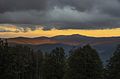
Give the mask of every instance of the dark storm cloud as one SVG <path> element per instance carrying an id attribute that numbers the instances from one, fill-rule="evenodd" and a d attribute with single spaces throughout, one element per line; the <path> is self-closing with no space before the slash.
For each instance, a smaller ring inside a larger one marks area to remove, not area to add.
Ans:
<path id="1" fill-rule="evenodd" d="M 120 5 L 120 0 L 0 0 L 0 23 L 8 23 L 17 24 L 16 26 L 24 28 L 25 32 L 26 31 L 28 27 L 32 29 L 30 30 L 34 30 L 37 28 L 33 27 L 36 25 L 22 25 L 25 24 L 42 24 L 45 31 L 53 28 L 62 29 L 95 29 L 114 28 L 118 28 L 120 24 L 120 9 L 119 11 Z"/>
<path id="2" fill-rule="evenodd" d="M 0 29 L 0 32 L 12 32 L 14 31 L 8 30 Z"/>
<path id="3" fill-rule="evenodd" d="M 83 11 L 87 9 L 91 9 L 91 7 L 93 7 L 95 3 L 95 0 L 0 0 L 0 12 L 14 11 L 25 10 L 44 10 L 48 8 L 53 8 L 55 6 L 63 7 L 66 6 L 72 6 L 76 8 L 78 10 L 79 10 Z"/>
<path id="4" fill-rule="evenodd" d="M 0 0 L 0 12 L 4 13 L 2 12 L 14 11 L 27 10 L 45 10 L 46 8 L 47 0 Z"/>
<path id="5" fill-rule="evenodd" d="M 100 0 L 98 6 L 97 4 L 98 9 L 102 11 L 104 13 L 109 14 L 109 15 L 118 17 L 119 16 L 120 18 L 120 9 L 119 11 L 120 5 L 120 0 Z"/>
<path id="6" fill-rule="evenodd" d="M 70 6 L 75 7 L 75 9 L 82 11 L 89 10 L 93 7 L 96 2 L 94 1 L 96 0 L 51 0 L 49 3 L 52 5 L 53 4 L 62 8 L 65 6 Z"/>

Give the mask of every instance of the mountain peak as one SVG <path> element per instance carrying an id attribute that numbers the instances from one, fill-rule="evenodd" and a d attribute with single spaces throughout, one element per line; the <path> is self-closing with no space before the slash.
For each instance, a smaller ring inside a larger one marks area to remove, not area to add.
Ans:
<path id="1" fill-rule="evenodd" d="M 88 36 L 77 34 L 71 34 L 73 35 L 69 35 L 71 36 L 82 37 L 80 36 L 85 37 L 86 37 Z"/>

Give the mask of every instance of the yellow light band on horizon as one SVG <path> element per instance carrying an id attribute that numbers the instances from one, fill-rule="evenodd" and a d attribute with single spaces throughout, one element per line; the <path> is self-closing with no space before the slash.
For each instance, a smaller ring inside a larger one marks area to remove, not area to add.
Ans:
<path id="1" fill-rule="evenodd" d="M 89 30 L 74 29 L 71 29 L 62 30 L 54 29 L 45 31 L 41 29 L 37 29 L 33 31 L 29 30 L 26 32 L 0 32 L 0 37 L 3 38 L 7 38 L 22 37 L 38 37 L 43 36 L 50 37 L 60 35 L 67 35 L 78 34 L 87 36 L 96 37 L 113 37 L 120 36 L 120 28 L 115 28 L 117 29 L 103 29 Z M 15 28 L 12 29 L 15 30 Z"/>

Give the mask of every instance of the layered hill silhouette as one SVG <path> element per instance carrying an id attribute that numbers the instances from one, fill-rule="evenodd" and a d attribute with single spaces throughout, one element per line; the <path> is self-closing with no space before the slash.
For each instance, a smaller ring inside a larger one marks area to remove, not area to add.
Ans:
<path id="1" fill-rule="evenodd" d="M 76 34 L 72 35 L 63 35 L 52 37 L 42 37 L 32 38 L 22 37 L 12 38 L 8 39 L 8 42 L 12 44 L 30 44 L 34 45 L 47 44 L 58 44 L 73 45 L 77 45 L 75 46 L 80 45 L 89 44 L 94 45 L 105 44 L 109 44 L 116 43 L 120 42 L 120 37 L 105 37 L 99 38 L 93 37 L 89 37 Z"/>
<path id="2" fill-rule="evenodd" d="M 68 53 L 71 49 L 86 45 L 87 44 L 89 44 L 99 52 L 100 56 L 103 61 L 103 62 L 107 62 L 105 61 L 108 60 L 115 50 L 116 46 L 120 43 L 120 37 L 98 37 L 100 38 L 92 37 L 84 36 L 76 34 L 72 35 L 63 35 L 51 37 L 42 37 L 32 38 L 22 37 L 12 38 L 8 39 L 8 42 L 12 45 L 20 44 L 25 45 L 27 45 L 31 47 L 35 50 L 39 50 L 39 49 L 43 51 L 48 52 L 55 48 L 56 47 L 62 47 L 64 48 L 66 53 Z"/>

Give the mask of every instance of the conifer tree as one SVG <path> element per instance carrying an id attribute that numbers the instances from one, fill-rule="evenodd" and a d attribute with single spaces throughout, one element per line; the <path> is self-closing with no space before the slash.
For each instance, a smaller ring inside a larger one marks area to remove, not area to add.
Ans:
<path id="1" fill-rule="evenodd" d="M 107 79 L 120 79 L 120 45 L 118 45 L 118 46 L 112 57 L 111 57 L 107 66 Z"/>
<path id="2" fill-rule="evenodd" d="M 90 45 L 87 45 L 82 48 L 81 47 L 76 49 L 73 51 L 72 52 L 70 55 L 70 57 L 68 59 L 68 71 L 66 72 L 65 79 L 101 79 L 102 77 L 102 64 L 97 52 L 92 47 L 91 49 Z"/>
<path id="3" fill-rule="evenodd" d="M 43 56 L 44 58 L 43 53 L 41 50 L 38 50 L 35 55 L 36 69 L 35 67 L 36 71 L 35 69 L 36 77 L 36 79 L 42 79 L 43 77 Z"/>
<path id="4" fill-rule="evenodd" d="M 53 50 L 52 51 L 52 52 L 48 54 L 46 54 L 46 56 L 44 64 L 44 79 L 62 79 L 64 75 L 64 72 L 65 68 L 64 70 L 65 62 L 65 56 L 64 49 L 62 48 L 57 48 Z"/>

